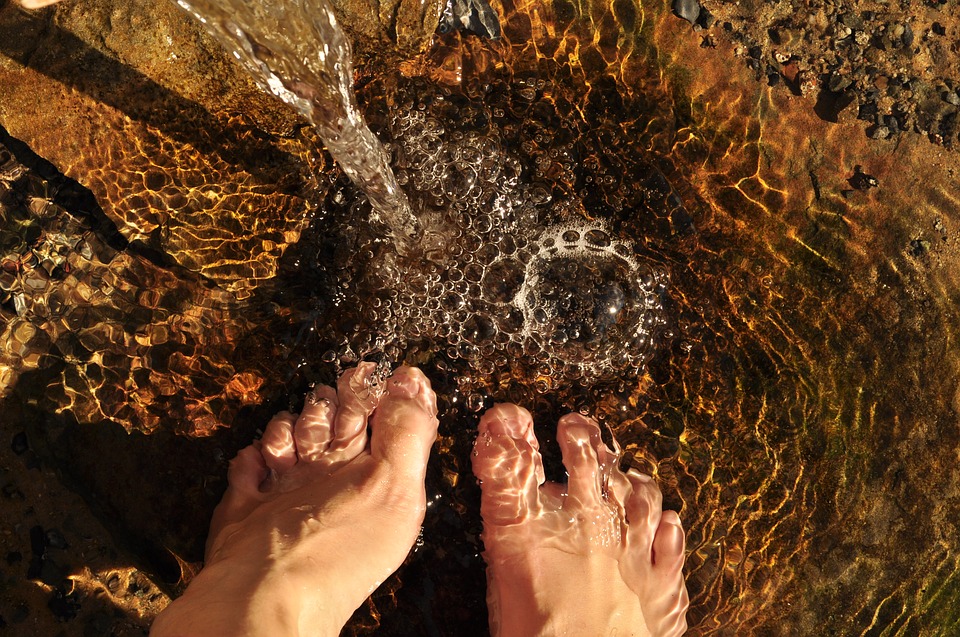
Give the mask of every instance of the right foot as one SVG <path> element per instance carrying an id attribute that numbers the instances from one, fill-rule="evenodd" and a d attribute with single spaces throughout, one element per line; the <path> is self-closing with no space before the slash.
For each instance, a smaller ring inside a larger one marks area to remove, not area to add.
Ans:
<path id="1" fill-rule="evenodd" d="M 482 416 L 473 457 L 473 471 L 481 482 L 481 509 L 488 585 L 487 596 L 491 634 L 495 637 L 577 636 L 588 637 L 675 637 L 685 633 L 688 598 L 682 575 L 684 556 L 684 533 L 677 513 L 662 510 L 662 495 L 652 478 L 632 470 L 625 474 L 617 467 L 617 456 L 602 442 L 598 423 L 575 413 L 560 419 L 557 435 L 569 480 L 567 485 L 546 482 L 530 413 L 514 405 L 496 405 Z"/>

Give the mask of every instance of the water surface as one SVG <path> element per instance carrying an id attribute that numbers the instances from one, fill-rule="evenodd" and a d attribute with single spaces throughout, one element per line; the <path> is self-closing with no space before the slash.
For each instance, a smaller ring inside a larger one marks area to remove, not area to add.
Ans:
<path id="1" fill-rule="evenodd" d="M 362 223 L 370 211 L 351 182 L 317 154 L 308 137 L 283 142 L 294 161 L 323 169 L 320 182 L 272 193 L 262 180 L 225 171 L 215 188 L 202 177 L 224 163 L 157 145 L 149 166 L 164 178 L 121 187 L 123 176 L 102 176 L 104 212 L 144 230 L 162 209 L 205 220 L 169 244 L 179 268 L 132 250 L 118 250 L 85 229 L 89 250 L 71 242 L 72 277 L 10 315 L 4 353 L 21 374 L 15 398 L 103 428 L 109 418 L 135 429 L 217 437 L 227 427 L 251 431 L 263 412 L 295 402 L 309 381 L 331 381 L 338 368 L 362 357 L 418 362 L 436 382 L 443 412 L 438 453 L 427 481 L 433 504 L 425 522 L 424 545 L 353 620 L 352 634 L 467 634 L 485 634 L 477 491 L 469 471 L 469 448 L 479 409 L 495 400 L 521 400 L 533 409 L 547 450 L 558 413 L 581 408 L 608 421 L 635 466 L 654 474 L 688 530 L 691 635 L 951 635 L 957 625 L 958 458 L 955 241 L 957 191 L 952 181 L 930 180 L 939 161 L 915 139 L 899 147 L 862 145 L 856 124 L 826 125 L 805 108 L 738 76 L 729 51 L 707 52 L 661 8 L 621 2 L 584 6 L 558 2 L 547 8 L 519 5 L 505 10 L 500 44 L 448 34 L 424 57 L 397 69 L 376 69 L 357 96 L 371 126 L 392 152 L 400 182 L 438 238 L 434 260 L 410 260 Z M 630 259 L 670 278 L 661 294 L 663 323 L 638 367 L 623 366 L 591 382 L 557 371 L 557 355 L 514 338 L 498 344 L 484 320 L 491 312 L 483 274 L 518 242 L 539 243 L 545 228 L 601 226 L 631 251 Z M 249 236 L 277 258 L 253 272 L 242 254 L 223 255 L 210 246 L 227 234 Z M 499 158 L 503 178 L 472 183 L 455 154 L 471 148 Z M 44 312 L 54 294 L 69 294 L 63 321 Z M 491 210 L 518 213 L 508 232 L 499 231 Z M 877 179 L 879 188 L 857 189 L 856 167 Z M 132 166 L 143 164 L 143 151 L 131 145 L 122 150 Z M 293 219 L 297 231 L 278 232 L 273 219 Z M 555 480 L 563 477 L 555 452 L 546 459 Z M 431 290 L 456 291 L 447 309 Z M 121 203 L 135 196 L 148 200 L 142 208 Z"/>

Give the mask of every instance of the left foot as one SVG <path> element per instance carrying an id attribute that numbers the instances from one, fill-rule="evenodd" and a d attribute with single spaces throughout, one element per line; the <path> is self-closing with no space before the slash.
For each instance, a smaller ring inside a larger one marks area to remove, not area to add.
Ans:
<path id="1" fill-rule="evenodd" d="M 181 596 L 159 615 L 150 634 L 154 637 L 217 636 L 337 635 L 351 615 L 376 588 L 401 565 L 415 541 L 425 513 L 424 477 L 427 460 L 437 432 L 436 398 L 426 377 L 418 370 L 402 366 L 386 382 L 382 394 L 368 387 L 373 364 L 365 363 L 341 376 L 337 390 L 322 386 L 313 391 L 299 417 L 282 411 L 269 423 L 262 440 L 242 450 L 230 465 L 227 493 L 213 515 L 204 567 Z"/>

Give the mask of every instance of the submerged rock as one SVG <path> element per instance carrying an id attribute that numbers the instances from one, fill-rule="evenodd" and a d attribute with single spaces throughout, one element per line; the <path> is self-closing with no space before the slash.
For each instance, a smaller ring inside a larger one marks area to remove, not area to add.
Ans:
<path id="1" fill-rule="evenodd" d="M 499 17 L 486 0 L 449 0 L 443 12 L 440 23 L 439 31 L 461 30 L 492 39 L 498 39 L 501 34 L 501 29 Z"/>
<path id="2" fill-rule="evenodd" d="M 696 23 L 700 15 L 701 7 L 697 0 L 674 0 L 672 5 L 674 14 L 686 20 L 692 24 Z"/>

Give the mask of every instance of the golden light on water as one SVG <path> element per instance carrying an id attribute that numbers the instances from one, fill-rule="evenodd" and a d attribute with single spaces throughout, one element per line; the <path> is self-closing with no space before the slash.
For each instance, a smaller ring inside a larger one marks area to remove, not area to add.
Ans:
<path id="1" fill-rule="evenodd" d="M 505 38 L 495 45 L 466 36 L 447 36 L 423 57 L 403 64 L 403 75 L 434 80 L 424 92 L 460 91 L 477 97 L 487 84 L 515 89 L 516 135 L 537 179 L 555 179 L 556 192 L 591 203 L 571 212 L 606 219 L 670 274 L 668 317 L 671 332 L 641 378 L 627 378 L 619 389 L 572 394 L 555 405 L 536 390 L 529 392 L 548 455 L 555 410 L 581 406 L 609 421 L 631 464 L 658 477 L 667 505 L 679 510 L 688 535 L 691 635 L 951 635 L 958 625 L 960 457 L 957 327 L 957 159 L 919 138 L 868 144 L 858 122 L 824 123 L 803 99 L 755 83 L 723 41 L 713 50 L 663 6 L 618 1 L 593 5 L 523 3 L 500 7 Z M 68 246 L 69 273 L 28 308 L 28 320 L 5 316 L 0 382 L 84 423 L 113 419 L 133 429 L 215 436 L 263 401 L 282 407 L 290 388 L 277 369 L 295 367 L 306 338 L 300 331 L 316 308 L 273 283 L 297 284 L 285 263 L 321 205 L 329 167 L 305 139 L 271 138 L 271 161 L 250 159 L 264 149 L 255 127 L 235 116 L 215 119 L 233 142 L 213 153 L 209 133 L 187 134 L 190 123 L 212 125 L 200 114 L 173 132 L 126 119 L 114 109 L 100 108 L 98 126 L 112 132 L 109 143 L 85 147 L 62 170 L 82 178 L 122 234 L 154 250 L 113 250 L 84 228 L 92 244 Z M 467 459 L 475 414 L 463 404 L 502 399 L 523 382 L 562 394 L 566 382 L 532 367 L 489 380 L 455 359 L 441 366 L 431 352 L 416 352 L 447 392 L 437 471 L 427 485 L 446 505 L 431 508 L 418 558 L 355 618 L 351 631 L 366 635 L 375 626 L 397 635 L 413 602 L 403 596 L 429 579 L 461 601 L 456 611 L 435 611 L 445 631 L 484 623 L 475 488 Z M 50 213 L 42 240 L 18 252 L 19 273 L 35 268 L 27 254 L 54 253 L 50 227 L 64 215 Z M 41 125 L 30 143 L 42 156 L 58 133 Z M 61 360 L 53 377 L 34 375 L 52 350 Z M 55 293 L 68 308 L 61 315 L 43 315 Z M 523 127 L 539 117 L 550 123 L 524 137 Z M 370 67 L 365 72 L 391 85 L 391 73 Z M 374 83 L 360 99 L 378 102 Z M 597 180 L 579 192 L 584 173 Z M 357 308 L 347 296 L 342 315 Z"/>

